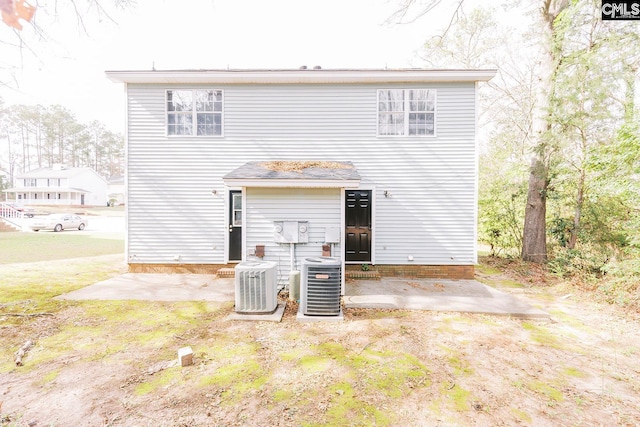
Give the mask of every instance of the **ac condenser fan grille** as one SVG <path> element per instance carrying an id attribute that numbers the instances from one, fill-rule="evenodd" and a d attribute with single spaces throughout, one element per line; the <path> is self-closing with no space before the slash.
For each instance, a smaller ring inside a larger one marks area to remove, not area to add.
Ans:
<path id="1" fill-rule="evenodd" d="M 307 265 L 305 272 L 305 297 L 303 314 L 308 315 L 330 316 L 339 315 L 340 311 L 341 283 L 341 267 L 332 265 L 317 266 L 315 265 Z"/>

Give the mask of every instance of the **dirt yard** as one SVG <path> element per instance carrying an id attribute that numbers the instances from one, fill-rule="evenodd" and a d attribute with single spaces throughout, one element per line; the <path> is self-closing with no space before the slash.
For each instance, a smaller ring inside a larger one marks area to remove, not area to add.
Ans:
<path id="1" fill-rule="evenodd" d="M 640 425 L 640 319 L 609 305 L 596 304 L 575 288 L 538 277 L 513 276 L 486 266 L 478 271 L 478 279 L 525 299 L 550 313 L 553 320 L 546 321 L 454 313 L 376 310 L 345 310 L 345 322 L 300 323 L 295 319 L 296 306 L 289 304 L 281 323 L 230 321 L 225 319 L 233 306 L 202 303 L 100 302 L 57 301 L 50 298 L 118 273 L 123 267 L 115 256 L 70 261 L 63 266 L 52 263 L 4 265 L 0 299 L 0 426 L 422 426 L 479 425 L 585 426 Z M 176 357 L 179 347 L 191 346 L 195 354 L 193 366 L 178 367 Z M 25 355 L 22 366 L 15 366 L 15 353 L 29 339 L 35 344 Z"/>

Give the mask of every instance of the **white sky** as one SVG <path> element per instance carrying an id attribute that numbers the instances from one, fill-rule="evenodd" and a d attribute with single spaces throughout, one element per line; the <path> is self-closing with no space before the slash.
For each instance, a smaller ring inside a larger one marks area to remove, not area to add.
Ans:
<path id="1" fill-rule="evenodd" d="M 119 70 L 150 69 L 155 62 L 156 69 L 214 68 L 297 68 L 301 65 L 320 65 L 324 68 L 388 68 L 418 67 L 423 65 L 416 55 L 427 37 L 447 24 L 452 11 L 443 9 L 411 24 L 393 25 L 384 23 L 399 6 L 399 0 L 138 0 L 136 7 L 121 11 L 109 11 L 116 23 L 94 13 L 87 14 L 84 22 L 87 34 L 80 29 L 69 1 L 58 1 L 58 17 L 53 17 L 49 9 L 42 7 L 36 12 L 35 22 L 47 32 L 47 39 L 38 38 L 29 24 L 20 32 L 28 47 L 22 49 L 6 44 L 18 40 L 11 29 L 0 23 L 0 71 L 5 82 L 9 65 L 13 67 L 14 83 L 9 87 L 0 87 L 0 96 L 9 104 L 60 104 L 70 109 L 82 123 L 98 119 L 113 131 L 124 131 L 124 99 L 122 85 L 111 82 L 105 77 L 104 70 Z M 56 2 L 39 0 L 41 4 L 52 4 Z M 114 0 L 101 0 L 107 5 Z"/>

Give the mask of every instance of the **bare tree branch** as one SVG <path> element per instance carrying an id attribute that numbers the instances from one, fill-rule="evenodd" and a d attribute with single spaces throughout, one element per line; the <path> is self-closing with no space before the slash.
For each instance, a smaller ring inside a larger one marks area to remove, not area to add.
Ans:
<path id="1" fill-rule="evenodd" d="M 404 2 L 400 9 L 395 12 L 391 15 L 387 21 L 389 23 L 398 23 L 403 24 L 408 23 L 412 23 L 428 13 L 440 4 L 443 0 L 427 0 L 427 3 L 421 9 L 416 16 L 408 20 L 404 20 L 409 12 L 418 1 L 419 0 L 404 0 Z"/>
<path id="2" fill-rule="evenodd" d="M 85 34 L 88 34 L 87 30 L 84 24 L 84 19 L 83 21 L 82 15 L 79 11 L 76 3 L 75 0 L 71 0 L 71 3 L 75 11 L 76 16 L 76 20 L 78 24 L 83 30 Z"/>

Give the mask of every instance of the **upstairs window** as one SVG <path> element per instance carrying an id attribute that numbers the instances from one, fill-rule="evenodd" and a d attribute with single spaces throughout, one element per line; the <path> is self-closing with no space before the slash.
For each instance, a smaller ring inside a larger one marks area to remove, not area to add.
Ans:
<path id="1" fill-rule="evenodd" d="M 184 90 L 167 90 L 167 135 L 174 135 L 203 136 L 222 136 L 222 90 L 205 90 L 201 89 L 189 90 Z"/>
<path id="2" fill-rule="evenodd" d="M 34 178 L 26 178 L 28 179 L 24 179 L 24 186 L 27 187 L 36 187 L 37 185 L 37 180 Z"/>
<path id="3" fill-rule="evenodd" d="M 435 118 L 436 90 L 432 89 L 384 89 L 378 91 L 378 136 L 435 136 Z"/>

